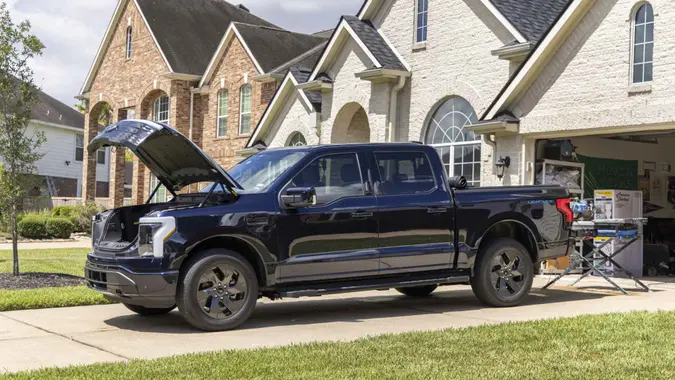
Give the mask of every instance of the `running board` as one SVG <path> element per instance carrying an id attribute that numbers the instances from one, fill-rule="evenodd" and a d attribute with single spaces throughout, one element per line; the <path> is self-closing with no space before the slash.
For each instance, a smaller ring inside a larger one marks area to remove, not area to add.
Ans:
<path id="1" fill-rule="evenodd" d="M 278 289 L 278 294 L 282 297 L 292 298 L 322 296 L 323 295 L 343 293 L 373 290 L 387 290 L 392 288 L 413 287 L 431 285 L 445 285 L 469 283 L 471 279 L 469 275 L 460 274 L 446 275 L 440 276 L 425 276 L 413 277 L 402 281 L 389 278 L 358 281 L 354 281 L 339 283 L 313 284 L 309 284 L 305 286 L 298 285 L 291 287 Z"/>

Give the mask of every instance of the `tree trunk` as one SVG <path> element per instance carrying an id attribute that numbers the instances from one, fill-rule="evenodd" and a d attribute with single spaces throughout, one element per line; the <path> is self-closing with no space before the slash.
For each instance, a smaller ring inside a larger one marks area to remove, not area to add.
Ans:
<path id="1" fill-rule="evenodd" d="M 17 213 L 17 208 L 15 203 L 11 210 L 11 223 L 10 221 L 11 227 L 12 239 L 13 261 L 13 276 L 19 276 L 19 268 L 18 245 L 18 236 Z"/>

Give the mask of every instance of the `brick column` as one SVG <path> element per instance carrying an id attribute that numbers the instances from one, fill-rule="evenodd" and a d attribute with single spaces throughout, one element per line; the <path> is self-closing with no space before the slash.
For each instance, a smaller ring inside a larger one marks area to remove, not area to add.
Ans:
<path id="1" fill-rule="evenodd" d="M 140 162 L 138 158 L 134 156 L 133 161 L 132 193 L 132 204 L 137 205 L 144 203 L 146 199 L 145 193 L 145 189 L 146 167 Z"/>
<path id="2" fill-rule="evenodd" d="M 96 195 L 96 171 L 97 167 L 96 160 L 96 152 L 89 153 L 87 147 L 88 144 L 96 137 L 98 130 L 98 119 L 96 116 L 92 118 L 90 113 L 86 113 L 85 118 L 84 145 L 82 184 L 82 201 L 83 203 L 95 201 Z"/>
<path id="3" fill-rule="evenodd" d="M 170 110 L 170 116 L 169 125 L 187 137 L 189 137 L 190 96 L 190 82 L 183 80 L 173 80 L 171 83 Z"/>
<path id="4" fill-rule="evenodd" d="M 121 147 L 114 147 L 111 149 L 110 160 L 110 174 L 109 189 L 110 207 L 115 208 L 122 207 L 124 200 L 124 192 L 125 156 L 126 149 Z M 116 123 L 126 118 L 126 110 L 118 110 L 113 113 L 113 123 Z"/>

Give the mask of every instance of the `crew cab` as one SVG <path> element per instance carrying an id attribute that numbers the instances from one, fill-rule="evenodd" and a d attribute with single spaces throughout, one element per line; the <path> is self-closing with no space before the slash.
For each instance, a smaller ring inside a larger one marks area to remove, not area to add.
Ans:
<path id="1" fill-rule="evenodd" d="M 91 153 L 105 146 L 125 147 L 135 154 L 173 196 L 172 201 L 117 208 L 96 215 L 93 222 L 93 252 L 89 254 L 84 273 L 89 287 L 143 315 L 165 314 L 177 307 L 184 319 L 197 328 L 209 331 L 232 329 L 247 321 L 260 297 L 275 299 L 394 288 L 404 295 L 419 297 L 430 295 L 438 286 L 470 283 L 476 296 L 487 305 L 501 307 L 518 305 L 530 291 L 537 262 L 570 254 L 572 247 L 569 228 L 573 218 L 567 189 L 554 186 L 467 188 L 465 178 L 448 178 L 441 158 L 434 148 L 417 143 L 326 145 L 263 150 L 226 172 L 191 141 L 167 125 L 141 120 L 128 120 L 108 127 L 87 146 Z M 185 191 L 191 187 L 200 191 Z"/>

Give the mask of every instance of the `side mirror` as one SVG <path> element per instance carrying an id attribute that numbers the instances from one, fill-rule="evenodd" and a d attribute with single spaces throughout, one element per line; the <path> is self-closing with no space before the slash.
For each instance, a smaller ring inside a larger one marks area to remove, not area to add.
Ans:
<path id="1" fill-rule="evenodd" d="M 282 207 L 289 209 L 295 209 L 299 208 L 308 207 L 316 204 L 316 192 L 315 188 L 311 187 L 305 188 L 290 188 L 286 190 L 285 194 L 281 194 L 281 199 Z"/>

